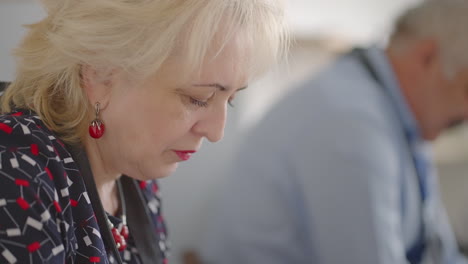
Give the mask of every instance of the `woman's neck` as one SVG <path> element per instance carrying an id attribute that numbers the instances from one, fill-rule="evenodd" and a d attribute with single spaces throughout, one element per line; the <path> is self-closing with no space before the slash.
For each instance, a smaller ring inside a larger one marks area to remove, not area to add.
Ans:
<path id="1" fill-rule="evenodd" d="M 100 148 L 95 140 L 86 140 L 84 144 L 85 148 L 93 175 L 97 190 L 98 190 L 99 196 L 105 211 L 112 215 L 114 215 L 118 212 L 119 206 L 118 192 L 117 191 L 116 180 L 120 178 L 121 174 L 114 172 L 108 168 L 112 166 L 106 166 L 105 160 L 102 149 Z"/>

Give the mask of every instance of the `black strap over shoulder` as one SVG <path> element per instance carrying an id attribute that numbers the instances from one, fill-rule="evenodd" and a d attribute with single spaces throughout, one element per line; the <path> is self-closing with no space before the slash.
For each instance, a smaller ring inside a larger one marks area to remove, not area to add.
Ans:
<path id="1" fill-rule="evenodd" d="M 148 264 L 152 263 L 157 264 L 162 264 L 162 253 L 158 243 L 158 239 L 156 238 L 155 227 L 152 220 L 151 221 L 150 213 L 142 193 L 136 180 L 124 175 L 121 179 L 125 200 L 127 207 L 127 218 L 130 232 L 134 238 L 136 246 L 143 263 Z"/>
<path id="2" fill-rule="evenodd" d="M 126 205 L 128 225 L 130 232 L 134 240 L 140 256 L 144 264 L 162 264 L 161 252 L 155 232 L 155 228 L 152 222 L 145 200 L 137 182 L 133 179 L 124 175 L 121 178 L 122 187 L 125 201 L 121 201 Z M 78 166 L 84 180 L 99 226 L 103 240 L 105 244 L 113 255 L 118 264 L 123 263 L 111 232 L 107 225 L 108 218 L 102 204 L 94 181 L 94 177 L 90 168 L 88 160 L 84 150 L 69 146 L 67 147 Z"/>
<path id="3" fill-rule="evenodd" d="M 111 251 L 118 264 L 122 264 L 123 263 L 120 257 L 120 255 L 112 235 L 111 231 L 108 226 L 108 218 L 102 204 L 95 184 L 94 177 L 91 170 L 88 159 L 84 150 L 76 147 L 67 146 L 67 148 L 71 154 L 79 169 L 83 178 L 94 212 L 99 226 L 102 238 L 107 249 Z"/>

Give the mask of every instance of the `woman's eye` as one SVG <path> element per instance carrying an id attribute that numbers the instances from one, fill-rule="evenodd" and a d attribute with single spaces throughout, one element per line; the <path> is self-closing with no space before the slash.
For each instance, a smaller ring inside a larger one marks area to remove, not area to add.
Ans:
<path id="1" fill-rule="evenodd" d="M 190 101 L 190 103 L 199 107 L 206 107 L 208 106 L 208 102 L 204 101 L 198 100 L 192 97 L 189 97 Z"/>

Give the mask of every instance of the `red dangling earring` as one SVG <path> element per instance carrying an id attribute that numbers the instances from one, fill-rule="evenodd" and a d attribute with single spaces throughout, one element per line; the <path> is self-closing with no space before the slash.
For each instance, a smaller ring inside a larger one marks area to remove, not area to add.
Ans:
<path id="1" fill-rule="evenodd" d="M 98 101 L 95 105 L 95 118 L 91 123 L 89 127 L 89 133 L 92 138 L 98 139 L 102 137 L 105 131 L 105 127 L 103 123 L 100 119 L 99 117 L 100 109 L 100 104 Z"/>

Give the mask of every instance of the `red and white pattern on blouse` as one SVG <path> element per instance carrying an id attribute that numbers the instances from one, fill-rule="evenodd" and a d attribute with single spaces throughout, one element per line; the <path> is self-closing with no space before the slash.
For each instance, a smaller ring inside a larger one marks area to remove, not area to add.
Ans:
<path id="1" fill-rule="evenodd" d="M 107 254 L 89 197 L 77 166 L 62 142 L 54 134 L 48 130 L 38 116 L 30 110 L 0 116 L 0 263 L 61 263 L 73 264 L 90 263 L 115 263 L 115 259 Z M 153 181 L 139 182 L 154 223 L 154 231 L 159 239 L 163 263 L 167 263 L 167 250 L 166 230 L 161 211 L 161 203 L 158 186 L 154 180 Z M 120 254 L 125 264 L 142 264 L 132 237 L 130 237 L 127 249 Z M 121 223 L 120 219 L 111 216 L 111 220 L 117 227 Z"/>

